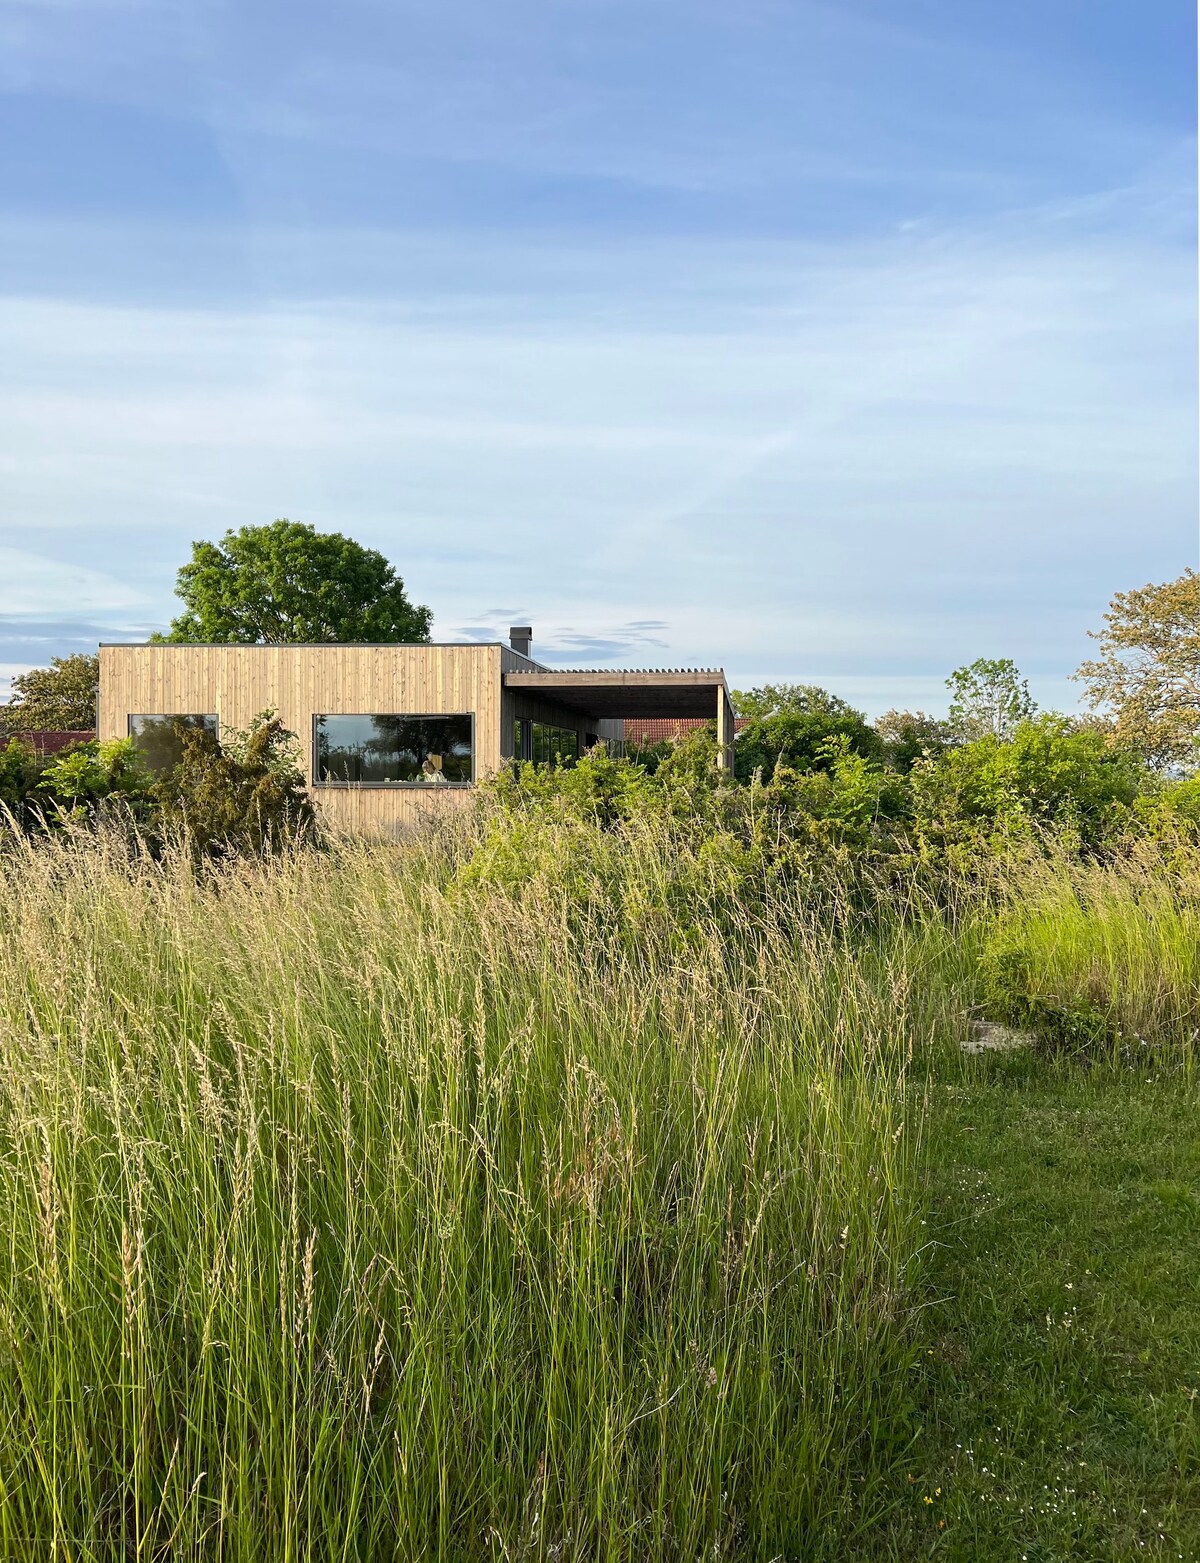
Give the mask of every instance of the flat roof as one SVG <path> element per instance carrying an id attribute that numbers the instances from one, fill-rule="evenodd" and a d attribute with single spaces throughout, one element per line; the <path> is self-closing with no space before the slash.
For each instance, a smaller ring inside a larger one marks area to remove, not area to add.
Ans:
<path id="1" fill-rule="evenodd" d="M 530 693 L 542 693 L 563 705 L 598 718 L 717 717 L 717 696 L 727 690 L 722 668 L 697 669 L 551 670 L 506 672 L 502 677 L 505 687 Z"/>
<path id="2" fill-rule="evenodd" d="M 275 650 L 356 647 L 362 649 L 458 649 L 500 647 L 528 661 L 535 660 L 513 650 L 507 641 L 472 641 L 462 642 L 347 642 L 343 641 L 303 642 L 183 642 L 161 641 L 127 642 L 98 642 L 99 648 L 150 649 L 180 650 L 189 648 L 204 649 Z"/>

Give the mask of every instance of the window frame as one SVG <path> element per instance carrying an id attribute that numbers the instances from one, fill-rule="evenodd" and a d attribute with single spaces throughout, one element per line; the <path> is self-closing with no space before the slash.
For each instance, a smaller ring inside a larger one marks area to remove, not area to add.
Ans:
<path id="1" fill-rule="evenodd" d="M 475 785 L 477 768 L 475 711 L 446 712 L 313 712 L 311 716 L 310 783 L 313 788 L 340 790 L 361 790 L 384 791 L 411 790 L 434 794 L 445 790 L 464 790 Z M 376 782 L 320 779 L 318 772 L 318 723 L 324 718 L 348 717 L 373 719 L 384 715 L 392 720 L 413 721 L 445 720 L 466 718 L 470 725 L 470 778 L 466 781 L 444 781 L 438 785 L 417 780 Z"/>

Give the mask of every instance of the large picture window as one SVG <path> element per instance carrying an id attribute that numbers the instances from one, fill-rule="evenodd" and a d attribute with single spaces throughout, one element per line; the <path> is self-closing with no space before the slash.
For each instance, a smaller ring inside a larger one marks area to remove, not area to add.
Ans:
<path id="1" fill-rule="evenodd" d="M 128 718 L 128 731 L 149 769 L 156 773 L 164 773 L 173 769 L 183 758 L 183 733 L 188 729 L 199 729 L 209 732 L 215 740 L 219 735 L 218 717 L 214 714 L 130 714 Z"/>
<path id="2" fill-rule="evenodd" d="M 465 785 L 473 781 L 473 719 L 471 715 L 425 716 L 394 714 L 367 715 L 319 715 L 314 718 L 314 783 L 327 785 L 416 786 Z"/>

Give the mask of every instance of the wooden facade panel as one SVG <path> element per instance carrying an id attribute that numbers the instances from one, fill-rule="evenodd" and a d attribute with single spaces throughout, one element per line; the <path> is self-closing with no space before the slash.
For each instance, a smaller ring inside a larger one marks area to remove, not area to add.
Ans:
<path id="1" fill-rule="evenodd" d="M 217 714 L 223 730 L 247 728 L 258 714 L 271 708 L 298 737 L 306 777 L 312 784 L 312 718 L 321 714 L 470 714 L 474 717 L 476 778 L 495 772 L 501 763 L 501 647 L 494 645 L 440 646 L 113 646 L 100 648 L 99 737 L 126 737 L 130 714 Z M 464 806 L 471 794 L 459 788 L 316 788 L 312 797 L 327 817 L 351 828 L 388 831 L 399 824 Z"/>

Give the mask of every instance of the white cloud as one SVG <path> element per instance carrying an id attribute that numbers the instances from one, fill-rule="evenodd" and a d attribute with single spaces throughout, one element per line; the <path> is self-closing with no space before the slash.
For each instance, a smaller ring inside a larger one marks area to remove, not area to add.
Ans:
<path id="1" fill-rule="evenodd" d="M 13 616 L 56 616 L 101 613 L 146 605 L 149 599 L 143 591 L 111 574 L 64 560 L 0 545 L 0 615 L 6 618 Z"/>
<path id="2" fill-rule="evenodd" d="M 454 236 L 405 241 L 360 234 L 311 241 L 313 265 L 353 252 L 375 281 L 368 297 L 316 296 L 271 306 L 135 307 L 30 296 L 0 300 L 0 482 L 8 552 L 83 569 L 83 576 L 9 572 L 30 612 L 146 604 L 146 619 L 169 618 L 171 580 L 192 539 L 282 514 L 343 530 L 388 553 L 442 626 L 470 625 L 494 602 L 514 602 L 566 645 L 618 641 L 632 622 L 664 620 L 651 661 L 772 670 L 857 678 L 903 668 L 915 688 L 979 654 L 1013 655 L 1032 676 L 1061 677 L 1085 654 L 1085 636 L 1115 588 L 1179 572 L 1194 548 L 1193 274 L 1188 252 L 1153 223 L 1101 234 L 1093 210 L 960 234 L 927 232 L 854 245 L 607 242 L 603 247 L 495 242 L 472 259 Z M 285 248 L 282 234 L 259 236 L 266 265 Z"/>

